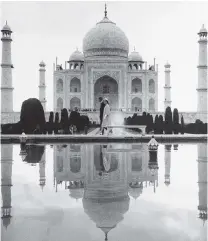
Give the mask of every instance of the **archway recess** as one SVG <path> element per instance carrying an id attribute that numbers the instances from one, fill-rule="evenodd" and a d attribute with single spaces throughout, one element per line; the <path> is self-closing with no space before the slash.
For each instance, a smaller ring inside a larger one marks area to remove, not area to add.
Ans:
<path id="1" fill-rule="evenodd" d="M 105 75 L 106 76 L 103 76 L 98 79 L 97 80 L 94 85 L 94 107 L 95 109 L 99 109 L 100 108 L 99 97 L 106 98 L 109 100 L 109 103 L 112 110 L 115 109 L 117 109 L 119 105 L 118 102 L 118 85 L 116 80 L 109 76 Z"/>
<path id="2" fill-rule="evenodd" d="M 137 97 L 136 97 L 132 99 L 132 110 L 135 111 L 142 111 L 142 99 L 141 99 Z"/>
<path id="3" fill-rule="evenodd" d="M 77 97 L 73 97 L 70 101 L 70 109 L 73 110 L 76 106 L 79 110 L 81 107 L 81 102 L 79 98 Z"/>

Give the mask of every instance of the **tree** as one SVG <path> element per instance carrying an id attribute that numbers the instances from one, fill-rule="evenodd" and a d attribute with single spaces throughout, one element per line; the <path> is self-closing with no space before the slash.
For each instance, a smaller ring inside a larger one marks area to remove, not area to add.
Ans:
<path id="1" fill-rule="evenodd" d="M 155 116 L 154 125 L 154 133 L 157 134 L 158 134 L 158 115 Z"/>
<path id="2" fill-rule="evenodd" d="M 59 124 L 59 114 L 60 113 L 56 112 L 55 117 L 54 131 L 55 134 L 58 134 Z"/>
<path id="3" fill-rule="evenodd" d="M 170 107 L 167 107 L 165 113 L 165 134 L 172 134 L 172 112 Z"/>
<path id="4" fill-rule="evenodd" d="M 51 111 L 49 117 L 48 130 L 48 134 L 52 134 L 54 125 L 54 113 L 52 112 Z"/>
<path id="5" fill-rule="evenodd" d="M 62 108 L 61 115 L 61 127 L 63 131 L 64 129 L 64 133 L 67 134 L 68 134 L 69 130 L 69 123 L 68 116 L 68 112 L 66 108 L 64 108 L 63 110 Z"/>
<path id="6" fill-rule="evenodd" d="M 175 108 L 173 111 L 173 128 L 174 134 L 178 134 L 179 132 L 179 118 L 178 109 Z"/>
<path id="7" fill-rule="evenodd" d="M 164 126 L 163 120 L 163 116 L 161 114 L 158 119 L 158 124 L 159 134 L 163 134 Z"/>
<path id="8" fill-rule="evenodd" d="M 184 134 L 185 130 L 185 127 L 183 115 L 181 117 L 181 134 Z"/>
<path id="9" fill-rule="evenodd" d="M 45 126 L 45 116 L 42 104 L 41 103 L 38 99 L 34 98 L 32 98 L 25 100 L 22 104 L 20 117 L 20 121 L 21 123 L 25 133 L 28 134 L 32 134 L 37 127 L 39 128 L 41 133 L 43 133 Z"/>

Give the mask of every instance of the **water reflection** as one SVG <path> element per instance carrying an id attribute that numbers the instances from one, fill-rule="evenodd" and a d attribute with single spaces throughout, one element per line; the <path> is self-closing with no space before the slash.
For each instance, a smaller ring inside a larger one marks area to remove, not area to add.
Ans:
<path id="1" fill-rule="evenodd" d="M 99 144 L 91 145 L 69 144 L 71 145 L 54 145 L 54 161 L 53 165 L 54 185 L 57 192 L 59 191 L 59 186 L 64 184 L 65 189 L 71 197 L 77 200 L 82 198 L 83 209 L 90 219 L 95 223 L 96 227 L 103 231 L 106 239 L 110 230 L 115 228 L 124 218 L 129 209 L 130 202 L 130 198 L 138 199 L 148 186 L 152 186 L 152 192 L 156 191 L 158 184 L 158 174 L 159 170 L 157 152 L 150 152 L 146 144 L 113 144 L 103 145 Z M 2 219 L 4 227 L 8 228 L 12 215 L 12 202 L 11 197 L 12 181 L 13 145 L 1 145 L 1 169 Z M 206 143 L 197 144 L 198 150 L 198 186 L 199 190 L 198 195 L 198 203 L 199 216 L 203 221 L 207 220 L 207 150 Z M 31 164 L 35 163 L 39 163 L 39 185 L 43 188 L 46 184 L 46 158 L 44 150 L 44 146 L 34 146 L 27 149 L 24 160 Z M 164 183 L 168 186 L 171 182 L 170 178 L 171 170 L 171 152 L 172 144 L 164 146 L 165 172 Z"/>
<path id="2" fill-rule="evenodd" d="M 207 147 L 206 143 L 202 144 L 198 144 L 197 149 L 198 147 L 198 179 L 199 197 L 199 203 L 198 207 L 199 213 L 199 218 L 203 220 L 204 223 L 207 219 Z"/>
<path id="3" fill-rule="evenodd" d="M 2 205 L 2 215 L 1 215 L 3 222 L 4 227 L 6 227 L 7 228 L 10 223 L 12 206 L 11 205 L 11 197 L 12 179 L 12 175 L 13 155 L 13 146 L 11 145 L 1 145 L 1 185 Z"/>
<path id="4" fill-rule="evenodd" d="M 61 148 L 58 146 L 54 146 L 54 173 L 56 189 L 58 191 L 58 186 L 64 182 L 66 189 L 69 189 L 71 197 L 78 199 L 82 198 L 84 211 L 96 225 L 99 228 L 105 233 L 105 238 L 107 241 L 107 235 L 110 230 L 116 227 L 117 224 L 123 220 L 125 214 L 129 208 L 129 195 L 135 199 L 137 199 L 141 194 L 143 189 L 149 185 L 152 185 L 154 191 L 156 186 L 155 183 L 158 182 L 158 172 L 157 153 L 152 154 L 148 152 L 148 148 L 146 144 L 136 144 L 132 145 L 126 144 L 114 144 L 102 145 L 69 145 L 65 148 Z"/>

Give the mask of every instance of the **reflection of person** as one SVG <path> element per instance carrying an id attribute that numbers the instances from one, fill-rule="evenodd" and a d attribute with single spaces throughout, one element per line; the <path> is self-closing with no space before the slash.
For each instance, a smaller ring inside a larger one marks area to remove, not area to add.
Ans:
<path id="1" fill-rule="evenodd" d="M 95 166 L 97 171 L 99 171 L 98 175 L 101 176 L 105 173 L 110 173 L 116 171 L 118 167 L 118 160 L 116 159 L 111 159 L 111 156 L 108 154 L 107 149 L 108 151 L 108 147 L 107 145 L 103 145 L 99 147 L 101 148 L 100 149 L 99 160 L 95 160 Z"/>
<path id="2" fill-rule="evenodd" d="M 108 132 L 108 127 L 110 124 L 110 108 L 109 103 L 107 98 L 106 97 L 103 101 L 105 105 L 103 114 L 102 127 L 102 136 L 106 130 L 107 134 Z"/>
<path id="3" fill-rule="evenodd" d="M 103 101 L 103 98 L 101 97 L 99 97 L 100 107 L 100 129 L 101 131 L 103 117 L 103 113 L 105 105 Z"/>

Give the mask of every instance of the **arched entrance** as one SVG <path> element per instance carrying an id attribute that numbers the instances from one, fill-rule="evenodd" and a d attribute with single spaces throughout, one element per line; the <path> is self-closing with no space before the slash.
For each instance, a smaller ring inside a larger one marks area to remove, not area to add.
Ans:
<path id="1" fill-rule="evenodd" d="M 79 110 L 81 107 L 81 102 L 79 98 L 75 97 L 73 97 L 70 101 L 70 109 L 73 110 L 76 106 Z"/>
<path id="2" fill-rule="evenodd" d="M 132 100 L 132 111 L 142 111 L 142 100 L 140 98 L 136 97 L 135 96 Z"/>
<path id="3" fill-rule="evenodd" d="M 109 76 L 105 75 L 97 80 L 94 85 L 94 107 L 95 109 L 99 109 L 100 108 L 99 97 L 108 98 L 111 109 L 117 109 L 118 107 L 118 85 L 116 81 L 116 80 Z"/>

